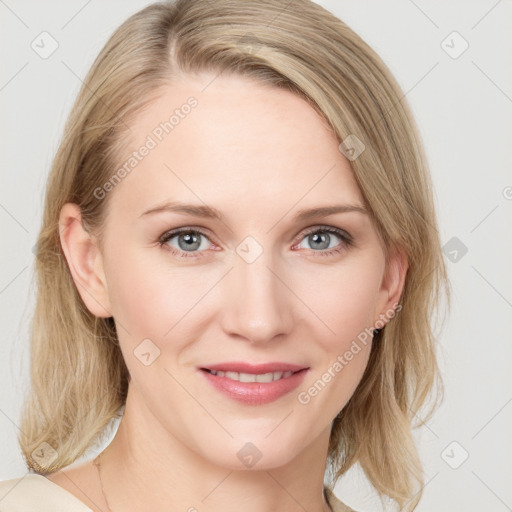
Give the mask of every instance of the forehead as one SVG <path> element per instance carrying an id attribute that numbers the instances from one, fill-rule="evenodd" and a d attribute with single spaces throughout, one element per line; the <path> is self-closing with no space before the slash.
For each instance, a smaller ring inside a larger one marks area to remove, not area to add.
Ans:
<path id="1" fill-rule="evenodd" d="M 338 148 L 338 141 L 324 119 L 304 100 L 291 92 L 255 82 L 239 76 L 194 75 L 182 77 L 160 91 L 160 96 L 147 105 L 131 124 L 130 151 L 120 157 L 119 167 L 124 166 L 127 174 L 115 188 L 112 201 L 136 214 L 155 203 L 171 199 L 200 201 L 220 207 L 224 203 L 246 208 L 248 202 L 263 208 L 269 208 L 269 202 L 279 206 L 279 211 L 303 198 L 302 206 L 306 206 L 308 200 L 363 202 L 350 165 Z"/>

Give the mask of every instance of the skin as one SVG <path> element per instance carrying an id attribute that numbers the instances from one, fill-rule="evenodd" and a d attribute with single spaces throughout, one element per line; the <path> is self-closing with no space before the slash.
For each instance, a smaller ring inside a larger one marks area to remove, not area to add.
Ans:
<path id="1" fill-rule="evenodd" d="M 199 103 L 105 198 L 110 204 L 104 248 L 100 249 L 95 238 L 82 228 L 78 206 L 68 203 L 62 208 L 59 221 L 63 249 L 78 290 L 89 311 L 100 317 L 115 317 L 121 349 L 131 376 L 126 409 L 114 439 L 102 454 L 102 481 L 112 512 L 146 510 L 240 511 L 240 504 L 247 512 L 329 511 L 322 489 L 331 423 L 355 390 L 367 365 L 372 340 L 307 404 L 299 403 L 298 394 L 312 386 L 365 328 L 371 328 L 400 301 L 407 264 L 401 252 L 394 253 L 386 269 L 383 249 L 369 215 L 351 211 L 295 222 L 293 217 L 301 209 L 336 204 L 364 204 L 349 163 L 324 120 L 304 101 L 292 93 L 235 76 L 201 75 L 180 77 L 139 115 L 132 126 L 133 150 L 139 148 L 155 127 L 192 95 Z M 274 361 L 297 363 L 310 368 L 300 387 L 275 401 L 260 405 L 241 404 L 216 391 L 196 367 L 235 359 L 255 363 Z M 95 510 L 107 510 L 95 466 L 90 461 L 47 476 Z M 141 216 L 144 211 L 170 200 L 212 206 L 223 212 L 223 221 L 172 212 Z M 186 253 L 177 235 L 166 244 L 192 257 L 179 257 L 157 243 L 163 233 L 178 227 L 202 228 L 201 246 Z M 322 248 L 304 230 L 324 225 L 340 228 L 351 235 L 355 244 L 349 246 L 337 235 L 331 234 L 329 249 Z M 236 253 L 237 246 L 251 235 L 264 251 L 250 264 Z M 161 352 L 147 367 L 133 352 L 147 337 Z M 245 467 L 236 453 L 250 441 L 263 455 L 253 467 Z M 340 253 L 320 254 L 339 247 Z"/>

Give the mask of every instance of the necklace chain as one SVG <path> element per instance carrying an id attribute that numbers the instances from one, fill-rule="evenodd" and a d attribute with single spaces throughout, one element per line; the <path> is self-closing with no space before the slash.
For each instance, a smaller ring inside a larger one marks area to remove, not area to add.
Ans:
<path id="1" fill-rule="evenodd" d="M 103 485 L 101 474 L 101 470 L 100 455 L 102 454 L 98 454 L 98 456 L 94 459 L 93 464 L 97 467 L 102 493 L 109 512 L 113 512 L 112 511 L 109 504 L 104 490 Z M 333 511 L 331 505 L 327 499 L 327 503 L 329 510 Z"/>
<path id="2" fill-rule="evenodd" d="M 109 511 L 109 512 L 113 512 L 112 511 L 109 504 L 104 490 L 103 485 L 101 474 L 101 470 L 100 457 L 101 454 L 97 454 L 99 455 L 94 459 L 93 463 L 97 468 L 100 481 L 101 489 L 105 502 Z"/>

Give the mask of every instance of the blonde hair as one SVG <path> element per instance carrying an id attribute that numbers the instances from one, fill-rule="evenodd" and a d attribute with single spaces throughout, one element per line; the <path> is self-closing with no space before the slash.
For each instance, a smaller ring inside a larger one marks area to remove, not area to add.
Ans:
<path id="1" fill-rule="evenodd" d="M 79 296 L 60 245 L 58 221 L 61 208 L 67 201 L 80 205 L 84 227 L 101 238 L 109 198 L 99 201 L 93 192 L 107 182 L 117 169 L 131 119 L 180 73 L 231 72 L 298 94 L 323 115 L 341 143 L 351 134 L 364 143 L 365 149 L 350 165 L 386 250 L 386 262 L 391 248 L 401 248 L 409 261 L 399 313 L 375 337 L 367 367 L 356 391 L 332 424 L 328 462 L 336 480 L 357 461 L 381 498 L 387 496 L 413 511 L 422 496 L 423 470 L 412 433 L 413 420 L 436 387 L 438 399 L 443 389 L 436 357 L 436 340 L 431 323 L 443 288 L 449 303 L 450 290 L 438 233 L 431 181 L 418 132 L 401 90 L 382 60 L 357 34 L 327 10 L 308 0 L 295 0 L 292 6 L 281 0 L 180 0 L 152 4 L 131 16 L 113 33 L 88 72 L 65 126 L 64 135 L 53 162 L 47 184 L 43 219 L 38 239 L 35 269 L 38 289 L 31 333 L 31 386 L 25 400 L 18 439 L 28 468 L 41 474 L 56 471 L 74 462 L 97 442 L 112 419 L 118 418 L 127 396 L 129 375 L 120 350 L 114 318 L 99 318 L 90 313 Z M 44 464 L 33 454 L 42 447 L 51 450 L 50 463 Z M 437 400 L 417 426 L 428 420 L 437 406 Z"/>

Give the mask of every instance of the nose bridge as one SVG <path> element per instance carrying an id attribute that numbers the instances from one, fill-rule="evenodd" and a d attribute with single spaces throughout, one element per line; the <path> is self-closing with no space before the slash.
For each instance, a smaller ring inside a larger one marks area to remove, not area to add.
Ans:
<path id="1" fill-rule="evenodd" d="M 251 237 L 247 237 L 236 249 L 233 270 L 230 274 L 224 313 L 225 329 L 232 334 L 237 334 L 253 342 L 262 342 L 269 341 L 276 336 L 288 332 L 291 327 L 291 314 L 292 308 L 286 304 L 288 299 L 286 288 L 277 276 L 280 272 L 271 249 L 264 249 L 262 245 Z"/>

